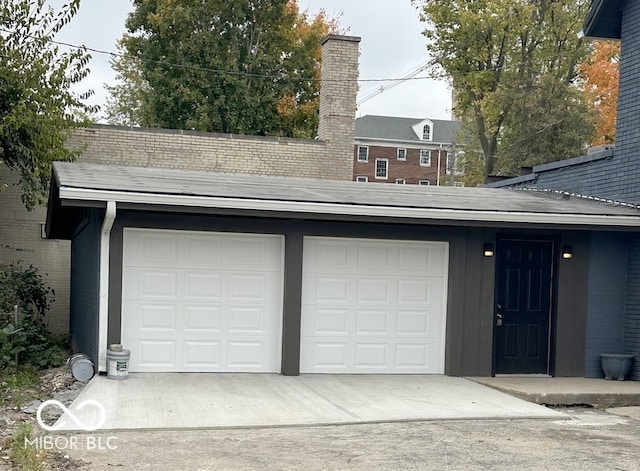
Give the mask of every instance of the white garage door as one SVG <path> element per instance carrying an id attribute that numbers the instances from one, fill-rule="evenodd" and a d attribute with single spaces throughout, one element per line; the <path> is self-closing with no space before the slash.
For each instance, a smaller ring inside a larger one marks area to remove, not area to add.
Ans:
<path id="1" fill-rule="evenodd" d="M 122 344 L 131 351 L 130 372 L 278 372 L 279 368 L 282 307 L 283 238 L 279 236 L 138 229 L 124 229 L 122 323 Z"/>
<path id="2" fill-rule="evenodd" d="M 301 345 L 301 373 L 444 373 L 444 357 L 448 244 L 443 242 L 425 242 L 305 237 L 304 245 Z"/>

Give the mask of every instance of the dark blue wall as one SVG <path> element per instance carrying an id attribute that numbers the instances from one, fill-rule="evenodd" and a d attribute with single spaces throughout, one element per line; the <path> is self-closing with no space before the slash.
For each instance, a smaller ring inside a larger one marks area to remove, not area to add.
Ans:
<path id="1" fill-rule="evenodd" d="M 585 377 L 603 377 L 599 354 L 604 353 L 623 353 L 623 340 L 625 299 L 627 275 L 627 234 L 612 232 L 593 232 L 591 238 L 590 261 L 589 260 L 586 345 L 585 356 Z"/>
<path id="2" fill-rule="evenodd" d="M 70 324 L 71 343 L 73 352 L 85 353 L 92 360 L 97 367 L 98 355 L 99 285 L 99 270 L 100 234 L 103 211 L 92 210 L 89 217 L 81 224 L 81 228 L 73 237 L 71 247 L 71 291 Z"/>
<path id="3" fill-rule="evenodd" d="M 625 303 L 624 334 L 624 352 L 637 355 L 632 367 L 631 379 L 638 381 L 640 378 L 640 236 L 636 234 L 629 246 L 628 257 L 627 280 L 627 285 Z"/>

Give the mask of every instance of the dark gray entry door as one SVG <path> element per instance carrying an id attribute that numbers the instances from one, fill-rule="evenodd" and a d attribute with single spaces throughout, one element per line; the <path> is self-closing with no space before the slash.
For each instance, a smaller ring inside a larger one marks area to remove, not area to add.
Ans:
<path id="1" fill-rule="evenodd" d="M 497 250 L 497 264 L 495 352 L 495 374 L 518 373 L 522 374 L 549 373 L 549 340 L 552 291 L 552 269 L 553 241 L 507 240 L 499 240 Z"/>

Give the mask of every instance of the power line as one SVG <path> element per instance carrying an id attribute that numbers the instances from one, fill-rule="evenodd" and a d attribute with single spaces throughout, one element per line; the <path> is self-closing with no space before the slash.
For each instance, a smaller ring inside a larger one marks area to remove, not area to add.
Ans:
<path id="1" fill-rule="evenodd" d="M 373 90 L 363 97 L 357 102 L 357 105 L 360 105 L 380 94 L 408 80 L 416 78 L 415 76 L 427 69 L 429 62 L 425 62 L 409 72 L 398 78 L 393 80 L 389 85 L 382 85 L 378 88 Z M 430 78 L 428 77 L 419 77 L 422 78 Z"/>
<path id="2" fill-rule="evenodd" d="M 325 79 L 314 77 L 293 77 L 281 75 L 261 74 L 257 74 L 239 71 L 233 71 L 203 67 L 185 64 L 179 64 L 165 61 L 135 58 L 138 60 L 155 64 L 189 70 L 208 72 L 223 75 L 243 76 L 247 77 L 283 80 L 283 79 L 302 82 L 306 81 L 317 82 L 359 82 L 363 83 L 372 82 L 395 82 L 394 86 L 399 83 L 411 80 L 423 80 L 432 79 L 435 77 L 429 76 L 421 77 L 409 76 L 397 78 L 352 79 Z M 72 48 L 81 49 L 95 53 L 106 55 L 116 58 L 125 58 L 130 56 L 128 55 L 89 47 L 60 41 L 50 40 L 51 43 Z M 421 71 L 426 69 L 428 63 L 424 63 L 415 75 Z"/>

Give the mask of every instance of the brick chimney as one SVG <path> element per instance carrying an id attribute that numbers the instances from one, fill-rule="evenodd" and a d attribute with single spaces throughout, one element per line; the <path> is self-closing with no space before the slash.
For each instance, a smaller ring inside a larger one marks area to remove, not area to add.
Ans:
<path id="1" fill-rule="evenodd" d="M 322 59 L 318 138 L 326 143 L 330 155 L 334 157 L 336 165 L 340 166 L 347 180 L 352 180 L 353 164 L 353 150 L 355 131 L 356 100 L 358 89 L 358 73 L 359 43 L 361 38 L 352 36 L 330 35 L 322 40 Z"/>

